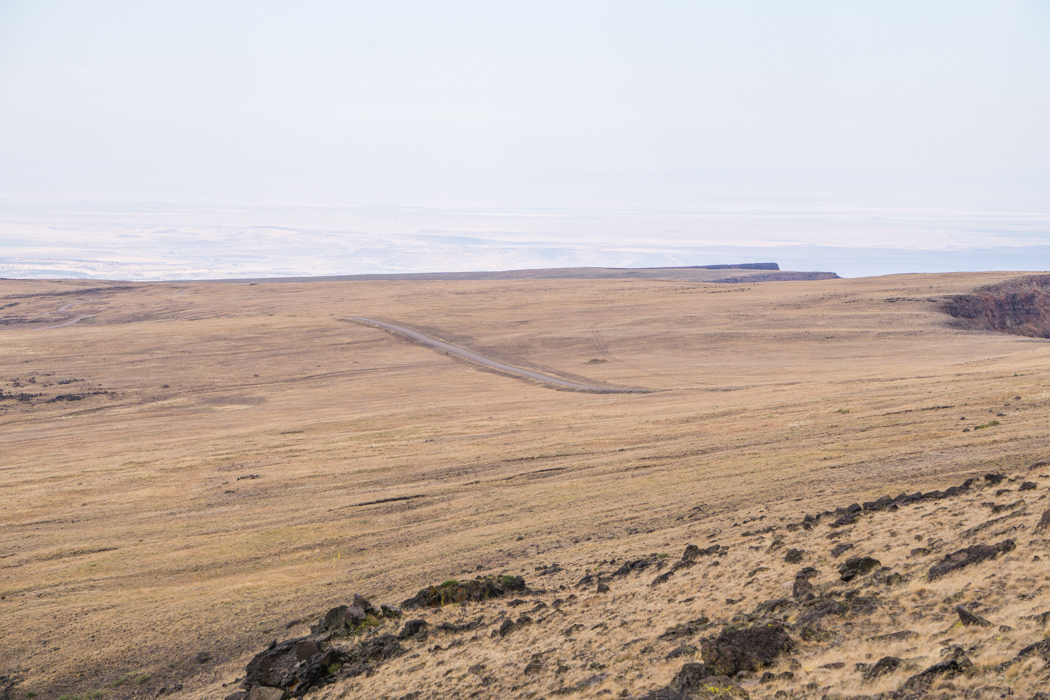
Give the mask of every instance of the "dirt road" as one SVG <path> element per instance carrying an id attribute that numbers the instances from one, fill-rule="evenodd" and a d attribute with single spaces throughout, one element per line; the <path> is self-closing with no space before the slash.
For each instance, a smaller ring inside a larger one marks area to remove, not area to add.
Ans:
<path id="1" fill-rule="evenodd" d="M 56 325 L 39 328 L 29 328 L 25 330 L 50 330 L 70 326 L 76 324 L 80 321 L 85 318 L 89 318 L 91 316 L 78 316 L 78 317 L 63 323 Z"/>
<path id="2" fill-rule="evenodd" d="M 643 389 L 626 389 L 588 385 L 570 381 L 546 374 L 503 363 L 470 350 L 431 337 L 418 331 L 396 325 L 362 317 L 350 317 L 350 319 L 364 324 L 379 327 L 408 337 L 429 347 L 434 348 L 504 373 L 564 388 L 595 393 L 648 393 Z"/>

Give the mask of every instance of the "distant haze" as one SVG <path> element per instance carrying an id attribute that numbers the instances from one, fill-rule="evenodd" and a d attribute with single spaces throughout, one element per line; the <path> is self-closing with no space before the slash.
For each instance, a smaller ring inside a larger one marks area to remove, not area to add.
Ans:
<path id="1" fill-rule="evenodd" d="M 831 270 L 847 276 L 898 272 L 1050 268 L 1050 4 L 1043 2 L 456 2 L 72 2 L 0 0 L 0 276 L 83 276 L 137 279 L 367 273 L 574 266 L 660 266 L 777 260 L 783 269 Z"/>

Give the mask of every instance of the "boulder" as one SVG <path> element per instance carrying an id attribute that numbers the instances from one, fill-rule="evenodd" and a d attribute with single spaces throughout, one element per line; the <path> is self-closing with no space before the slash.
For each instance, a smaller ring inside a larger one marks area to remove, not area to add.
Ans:
<path id="1" fill-rule="evenodd" d="M 424 619 L 414 619 L 406 622 L 396 637 L 400 640 L 404 640 L 410 638 L 418 638 L 422 635 L 425 636 L 425 632 L 429 625 Z"/>
<path id="2" fill-rule="evenodd" d="M 252 691 L 261 688 L 286 689 L 298 696 L 325 680 L 330 674 L 329 669 L 343 662 L 345 656 L 341 650 L 332 648 L 325 649 L 323 643 L 319 640 L 307 637 L 292 639 L 279 643 L 272 643 L 268 649 L 256 655 L 246 667 L 245 685 L 250 687 Z"/>
<path id="3" fill-rule="evenodd" d="M 377 609 L 364 597 L 356 593 L 352 597 L 352 604 L 336 606 L 327 611 L 324 617 L 311 627 L 311 631 L 314 635 L 318 635 L 329 632 L 337 636 L 355 633 L 368 626 L 369 621 L 385 616 L 385 611 Z"/>
<path id="4" fill-rule="evenodd" d="M 962 605 L 957 605 L 956 610 L 961 622 L 965 626 L 971 626 L 992 627 L 993 623 L 971 611 Z"/>
<path id="5" fill-rule="evenodd" d="M 791 548 L 786 552 L 783 560 L 787 563 L 794 564 L 801 562 L 805 551 L 795 548 Z"/>
<path id="6" fill-rule="evenodd" d="M 840 579 L 844 582 L 849 582 L 858 576 L 863 575 L 881 566 L 881 562 L 871 557 L 852 557 L 846 560 L 839 568 Z"/>
<path id="7" fill-rule="evenodd" d="M 295 652 L 295 647 L 302 640 L 294 639 L 277 644 L 271 644 L 269 648 L 257 654 L 247 665 L 245 683 L 252 686 L 266 686 L 283 688 L 295 681 L 295 667 L 299 660 Z"/>
<path id="8" fill-rule="evenodd" d="M 903 662 L 900 658 L 891 656 L 885 656 L 877 662 L 869 667 L 864 673 L 863 680 L 868 683 L 873 682 L 886 675 L 894 673 L 902 666 Z"/>
<path id="9" fill-rule="evenodd" d="M 498 629 L 493 632 L 493 636 L 505 637 L 512 632 L 525 626 L 531 623 L 532 619 L 526 615 L 521 615 L 517 620 L 505 619 Z"/>

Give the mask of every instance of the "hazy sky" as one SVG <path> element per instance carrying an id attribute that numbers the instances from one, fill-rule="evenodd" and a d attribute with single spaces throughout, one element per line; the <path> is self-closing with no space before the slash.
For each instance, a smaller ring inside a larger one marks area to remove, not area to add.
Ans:
<path id="1" fill-rule="evenodd" d="M 849 181 L 855 192 L 877 193 L 889 181 L 897 197 L 958 202 L 996 190 L 995 207 L 1016 207 L 1011 191 L 1023 192 L 1023 209 L 1046 212 L 1050 167 L 1050 3 L 1044 0 L 813 2 L 686 1 L 352 2 L 235 0 L 109 1 L 0 0 L 0 171 L 10 203 L 30 181 L 47 191 L 58 180 L 120 182 L 128 186 L 275 183 L 306 188 L 339 182 L 359 183 L 337 196 L 368 195 L 411 206 L 413 196 L 459 181 L 459 203 L 487 206 L 494 182 L 521 193 L 516 203 L 527 206 L 530 186 L 559 194 L 560 204 L 631 200 L 644 188 L 646 207 L 672 198 L 676 207 L 709 193 L 757 188 L 770 197 L 783 188 L 815 208 L 828 188 Z M 791 173 L 819 172 L 811 187 Z"/>

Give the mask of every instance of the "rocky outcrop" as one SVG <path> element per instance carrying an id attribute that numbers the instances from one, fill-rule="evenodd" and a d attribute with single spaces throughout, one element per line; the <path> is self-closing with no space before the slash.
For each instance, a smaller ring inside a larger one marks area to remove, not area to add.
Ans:
<path id="1" fill-rule="evenodd" d="M 1015 541 L 1008 539 L 994 545 L 978 544 L 957 551 L 945 556 L 943 560 L 932 567 L 929 571 L 928 576 L 931 581 L 942 577 L 954 571 L 995 557 L 1000 553 L 1012 551 L 1015 547 Z"/>
<path id="2" fill-rule="evenodd" d="M 291 696 L 301 696 L 312 688 L 326 683 L 338 677 L 353 677 L 370 672 L 380 664 L 403 653 L 399 640 L 409 637 L 384 634 L 372 636 L 352 646 L 334 645 L 333 638 L 359 635 L 389 619 L 400 617 L 400 611 L 385 605 L 377 608 L 361 595 L 354 593 L 351 604 L 333 607 L 311 629 L 311 635 L 273 643 L 265 650 L 255 655 L 247 666 L 242 686 L 244 690 L 229 696 L 229 700 L 279 700 Z M 425 634 L 426 621 L 409 621 L 404 627 L 414 635 Z"/>
<path id="3" fill-rule="evenodd" d="M 1050 276 L 1045 275 L 1025 278 L 979 289 L 970 294 L 952 296 L 943 307 L 944 311 L 955 318 L 957 327 L 973 330 L 987 330 L 1014 334 L 1031 337 L 1050 338 Z"/>
<path id="4" fill-rule="evenodd" d="M 492 576 L 478 577 L 471 581 L 460 582 L 456 580 L 452 580 L 420 590 L 416 595 L 402 603 L 402 608 L 431 608 L 453 603 L 475 602 L 503 597 L 512 592 L 526 592 L 527 588 L 524 579 L 520 576 L 503 575 L 505 576 Z"/>
<path id="5" fill-rule="evenodd" d="M 703 640 L 701 644 L 701 653 L 710 676 L 733 676 L 742 671 L 752 672 L 774 661 L 783 653 L 790 650 L 795 644 L 782 623 L 774 621 L 750 627 L 726 627 L 718 636 Z"/>

